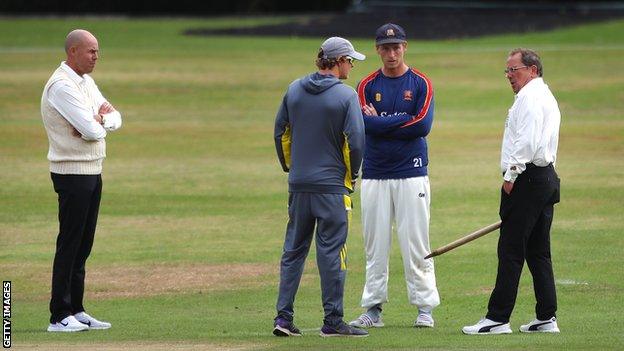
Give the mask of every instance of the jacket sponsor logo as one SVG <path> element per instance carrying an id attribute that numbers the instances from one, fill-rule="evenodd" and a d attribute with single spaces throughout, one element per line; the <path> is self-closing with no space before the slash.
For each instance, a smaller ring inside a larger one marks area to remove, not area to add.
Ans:
<path id="1" fill-rule="evenodd" d="M 388 116 L 396 116 L 407 115 L 407 113 L 405 112 L 396 112 L 391 114 L 387 114 L 389 113 L 385 111 L 381 111 L 379 114 L 379 116 L 383 117 Z"/>
<path id="2" fill-rule="evenodd" d="M 403 93 L 403 99 L 407 101 L 412 101 L 413 97 L 412 91 L 410 90 L 405 90 Z"/>
<path id="3" fill-rule="evenodd" d="M 381 92 L 380 94 L 379 92 L 375 94 L 375 100 L 376 102 L 380 102 L 381 100 Z"/>

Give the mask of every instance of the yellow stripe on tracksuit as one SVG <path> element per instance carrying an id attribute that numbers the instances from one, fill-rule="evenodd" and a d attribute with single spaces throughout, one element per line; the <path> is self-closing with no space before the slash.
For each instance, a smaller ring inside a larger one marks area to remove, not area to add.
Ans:
<path id="1" fill-rule="evenodd" d="M 347 269 L 347 263 L 346 265 L 347 257 L 347 247 L 346 242 L 345 244 L 341 250 L 340 251 L 340 267 L 341 271 L 343 271 Z"/>
<path id="2" fill-rule="evenodd" d="M 346 133 L 343 133 L 344 137 L 343 154 L 343 156 L 346 168 L 344 185 L 351 191 L 353 191 L 352 178 L 351 173 L 350 153 L 350 149 L 347 136 Z"/>
<path id="3" fill-rule="evenodd" d="M 351 199 L 349 195 L 344 195 L 343 197 L 344 199 L 345 209 L 347 213 L 347 232 L 350 227 L 352 215 L 352 203 Z M 347 268 L 347 248 L 346 241 L 340 251 L 340 269 L 342 270 L 346 270 Z"/>
<path id="4" fill-rule="evenodd" d="M 286 125 L 285 130 L 281 137 L 282 152 L 283 152 L 285 163 L 287 168 L 290 169 L 291 163 L 291 146 L 292 142 L 291 135 L 290 125 Z"/>
<path id="5" fill-rule="evenodd" d="M 344 183 L 345 187 L 351 191 L 353 191 L 352 177 L 351 174 L 350 151 L 347 134 L 343 133 L 344 137 L 343 154 L 346 170 Z M 345 210 L 347 211 L 348 221 L 348 228 L 350 227 L 352 214 L 352 204 L 350 196 L 344 195 Z M 341 270 L 347 270 L 347 263 L 346 265 L 347 258 L 347 247 L 345 242 L 344 247 L 340 250 Z"/>

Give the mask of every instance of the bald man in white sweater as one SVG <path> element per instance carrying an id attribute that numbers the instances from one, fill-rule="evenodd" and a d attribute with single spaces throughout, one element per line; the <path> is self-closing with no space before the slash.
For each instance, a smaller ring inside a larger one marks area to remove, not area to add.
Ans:
<path id="1" fill-rule="evenodd" d="M 93 79 L 87 74 L 92 72 L 98 59 L 99 49 L 97 39 L 87 31 L 78 29 L 70 32 L 66 38 L 65 47 L 67 58 L 52 75 L 44 88 L 41 101 L 41 112 L 49 143 L 48 157 L 54 190 L 58 194 L 59 212 L 59 230 L 53 267 L 50 309 L 51 314 L 48 332 L 70 332 L 91 329 L 107 329 L 111 327 L 110 323 L 97 320 L 86 313 L 83 304 L 85 272 L 85 264 L 92 248 L 96 227 L 102 188 L 101 170 L 106 153 L 106 134 L 121 127 L 121 114 L 103 97 Z"/>

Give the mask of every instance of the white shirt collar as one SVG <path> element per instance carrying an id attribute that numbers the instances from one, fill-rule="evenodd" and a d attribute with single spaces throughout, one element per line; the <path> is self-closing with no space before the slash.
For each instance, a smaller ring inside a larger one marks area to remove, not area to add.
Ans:
<path id="1" fill-rule="evenodd" d="M 520 96 L 525 94 L 529 91 L 535 89 L 539 86 L 540 86 L 544 85 L 543 78 L 541 77 L 537 77 L 535 78 L 534 78 L 530 81 L 523 87 L 520 90 L 516 96 Z"/>
<path id="2" fill-rule="evenodd" d="M 80 84 L 84 81 L 84 78 L 78 75 L 72 68 L 67 65 L 65 61 L 63 61 L 62 60 L 61 67 L 75 83 Z"/>

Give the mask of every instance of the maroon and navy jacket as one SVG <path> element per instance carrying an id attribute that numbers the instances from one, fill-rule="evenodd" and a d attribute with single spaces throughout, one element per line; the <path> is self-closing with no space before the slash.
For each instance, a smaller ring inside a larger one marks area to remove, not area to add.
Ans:
<path id="1" fill-rule="evenodd" d="M 429 79 L 416 69 L 410 68 L 406 73 L 399 77 L 394 78 L 385 76 L 380 69 L 365 77 L 358 85 L 357 89 L 360 105 L 373 104 L 379 116 L 363 116 L 365 125 L 366 139 L 362 173 L 362 179 L 398 179 L 423 176 L 427 175 L 428 156 L 426 138 L 432 126 L 434 109 L 433 88 Z"/>

